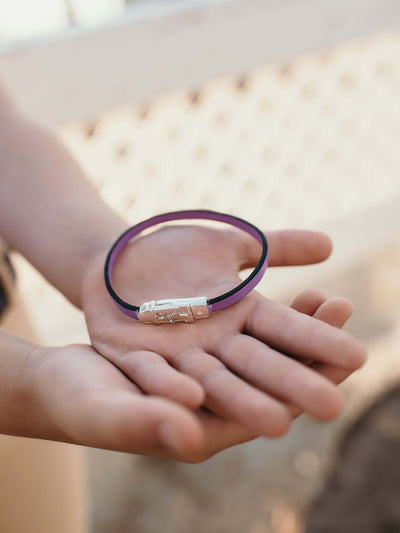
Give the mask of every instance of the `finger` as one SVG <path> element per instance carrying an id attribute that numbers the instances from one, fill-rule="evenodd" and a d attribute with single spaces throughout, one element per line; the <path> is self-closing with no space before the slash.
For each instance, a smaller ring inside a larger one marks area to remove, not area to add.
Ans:
<path id="1" fill-rule="evenodd" d="M 283 266 L 312 264 L 321 262 L 327 259 L 331 253 L 332 249 L 332 242 L 328 236 L 320 232 L 301 230 L 279 230 L 265 233 L 268 242 L 269 250 L 269 266 Z M 260 244 L 252 237 L 241 231 L 241 252 L 243 261 L 242 268 L 254 267 L 258 262 L 260 258 Z"/>
<path id="2" fill-rule="evenodd" d="M 198 412 L 199 416 L 205 436 L 204 441 L 204 450 L 208 453 L 216 453 L 222 449 L 245 442 L 252 440 L 260 436 L 260 434 L 253 431 L 251 431 L 242 424 L 222 418 L 209 410 L 203 409 Z"/>
<path id="3" fill-rule="evenodd" d="M 175 455 L 186 454 L 196 454 L 202 445 L 203 433 L 199 422 L 193 413 L 169 400 L 145 396 L 140 396 L 130 392 L 111 389 L 100 389 L 95 393 L 86 393 L 84 398 L 73 403 L 80 406 L 78 410 L 71 410 L 70 424 L 71 434 L 79 444 L 131 453 L 148 454 L 149 450 L 165 450 L 166 453 Z"/>
<path id="4" fill-rule="evenodd" d="M 238 334 L 225 338 L 216 354 L 221 361 L 233 371 L 255 387 L 282 400 L 296 405 L 318 420 L 324 421 L 336 418 L 343 408 L 343 400 L 342 393 L 331 382 L 298 361 L 274 350 L 256 339 L 246 335 Z"/>
<path id="5" fill-rule="evenodd" d="M 334 298 L 330 298 L 319 306 L 318 307 L 313 314 L 314 318 L 318 319 L 337 328 L 342 328 L 346 323 L 353 313 L 354 309 L 352 303 L 344 297 L 336 297 Z"/>
<path id="6" fill-rule="evenodd" d="M 322 290 L 315 289 L 310 289 L 303 292 L 294 299 L 290 307 L 301 313 L 306 314 L 310 316 L 314 315 L 323 303 L 327 301 L 327 297 Z"/>
<path id="7" fill-rule="evenodd" d="M 168 398 L 193 409 L 203 405 L 205 394 L 201 385 L 192 378 L 179 372 L 171 366 L 168 363 L 164 358 L 154 352 L 142 350 L 128 353 L 118 357 L 118 359 L 115 363 L 126 375 L 146 393 L 163 397 Z"/>
<path id="8" fill-rule="evenodd" d="M 292 303 L 290 307 L 301 313 L 313 316 L 317 310 L 327 299 L 326 295 L 321 290 L 315 289 L 310 289 L 305 291 L 296 297 Z M 310 358 L 306 359 L 302 358 L 301 361 L 302 363 L 308 365 L 313 361 Z"/>
<path id="9" fill-rule="evenodd" d="M 250 311 L 246 319 L 245 332 L 258 339 L 280 352 L 296 357 L 307 358 L 322 362 L 333 364 L 348 370 L 356 370 L 364 363 L 366 356 L 365 348 L 360 342 L 347 333 L 281 304 L 264 299 L 260 297 L 258 303 Z"/>
<path id="10" fill-rule="evenodd" d="M 317 310 L 313 313 L 314 317 L 331 325 L 338 328 L 342 328 L 353 313 L 353 307 L 350 301 L 344 298 L 338 297 L 336 298 L 331 298 L 319 306 Z M 311 369 L 317 372 L 335 384 L 339 384 L 347 378 L 352 372 L 335 366 L 309 360 L 308 363 Z M 290 409 L 294 417 L 300 415 L 302 410 L 295 406 L 289 406 Z"/>
<path id="11" fill-rule="evenodd" d="M 326 323 L 336 327 L 342 328 L 345 323 L 351 315 L 353 311 L 353 306 L 346 298 L 327 298 L 325 294 L 320 290 L 316 289 L 310 289 L 298 295 L 290 306 L 297 311 L 314 317 Z M 310 364 L 313 359 L 303 359 L 302 364 Z"/>
<path id="12" fill-rule="evenodd" d="M 204 409 L 199 409 L 195 414 L 201 426 L 204 435 L 203 444 L 196 452 L 182 453 L 177 454 L 159 446 L 149 447 L 147 451 L 147 455 L 152 455 L 163 458 L 173 459 L 188 463 L 199 463 L 208 459 L 217 453 L 228 448 L 257 438 L 259 435 L 250 431 L 242 425 L 222 418 Z"/>
<path id="13" fill-rule="evenodd" d="M 353 306 L 350 301 L 344 298 L 333 298 L 329 300 L 318 309 L 314 316 L 320 320 L 330 324 L 338 328 L 342 328 L 353 313 Z M 334 383 L 338 384 L 345 380 L 352 372 L 333 365 L 328 365 L 318 362 L 313 362 L 310 367 Z"/>
<path id="14" fill-rule="evenodd" d="M 290 421 L 288 410 L 281 402 L 254 388 L 233 374 L 217 359 L 211 355 L 198 350 L 192 350 L 181 355 L 175 362 L 177 368 L 186 374 L 190 375 L 203 386 L 206 394 L 205 406 L 221 417 L 230 419 L 242 425 L 251 431 L 263 436 L 274 437 L 281 436 L 289 429 Z"/>
<path id="15" fill-rule="evenodd" d="M 204 435 L 203 444 L 198 454 L 192 455 L 181 456 L 179 460 L 191 463 L 197 462 L 201 462 L 211 457 L 217 453 L 230 447 L 250 441 L 261 435 L 251 431 L 241 424 L 222 418 L 207 410 L 203 409 L 197 412 L 198 418 L 201 423 Z"/>

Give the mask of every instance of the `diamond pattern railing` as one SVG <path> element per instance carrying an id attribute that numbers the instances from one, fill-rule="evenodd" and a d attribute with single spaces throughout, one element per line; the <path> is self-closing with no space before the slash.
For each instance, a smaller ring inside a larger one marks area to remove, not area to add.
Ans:
<path id="1" fill-rule="evenodd" d="M 60 129 L 60 135 L 100 189 L 104 198 L 134 222 L 157 212 L 194 206 L 231 212 L 271 228 L 287 226 L 320 227 L 386 201 L 400 194 L 400 151 L 397 146 L 400 135 L 400 66 L 398 60 L 400 52 L 400 34 L 384 33 L 364 41 L 347 44 L 327 52 L 317 52 L 286 63 L 259 67 L 239 79 L 229 78 L 212 81 L 196 92 L 178 92 L 157 98 L 144 107 L 134 105 L 103 114 L 94 122 L 69 124 Z"/>

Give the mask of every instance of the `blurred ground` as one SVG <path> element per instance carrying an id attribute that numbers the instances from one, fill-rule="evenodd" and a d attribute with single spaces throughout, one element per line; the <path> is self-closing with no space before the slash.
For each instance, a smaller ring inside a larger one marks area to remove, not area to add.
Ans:
<path id="1" fill-rule="evenodd" d="M 323 489 L 308 513 L 306 533 L 351 533 L 355 531 L 366 533 L 395 533 L 400 531 L 400 509 L 398 504 L 400 481 L 400 465 L 399 461 L 400 451 L 400 388 L 398 384 L 389 390 L 363 414 L 347 432 L 340 447 L 340 460 L 324 485 Z"/>

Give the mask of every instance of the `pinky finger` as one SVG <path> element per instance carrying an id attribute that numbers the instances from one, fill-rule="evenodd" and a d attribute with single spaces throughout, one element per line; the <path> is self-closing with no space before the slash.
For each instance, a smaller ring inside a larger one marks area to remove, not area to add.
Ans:
<path id="1" fill-rule="evenodd" d="M 350 301 L 344 298 L 331 298 L 321 305 L 315 313 L 314 317 L 338 328 L 342 328 L 351 316 L 353 312 L 353 307 Z M 330 365 L 324 364 L 317 362 L 313 362 L 310 367 L 334 383 L 338 384 L 345 380 L 352 372 Z"/>
<path id="2" fill-rule="evenodd" d="M 314 312 L 312 316 L 326 323 L 338 328 L 342 328 L 351 316 L 353 312 L 353 306 L 349 300 L 341 297 L 336 297 L 325 300 Z M 312 369 L 328 379 L 335 384 L 339 384 L 345 380 L 352 372 L 335 366 L 319 362 L 312 362 L 310 359 L 306 364 Z M 291 412 L 293 416 L 297 416 L 302 412 L 295 406 L 291 407 Z M 301 304 L 305 301 L 304 299 L 299 303 Z M 296 301 L 292 303 L 293 308 Z"/>
<path id="3" fill-rule="evenodd" d="M 326 323 L 338 328 L 342 328 L 346 323 L 353 313 L 353 306 L 350 301 L 345 298 L 339 297 L 334 298 L 330 298 L 320 305 L 313 315 L 316 318 Z"/>
<path id="4" fill-rule="evenodd" d="M 326 295 L 321 290 L 317 289 L 309 289 L 299 294 L 293 301 L 290 306 L 292 308 L 301 313 L 306 314 L 310 316 L 314 316 L 317 311 L 328 299 Z"/>

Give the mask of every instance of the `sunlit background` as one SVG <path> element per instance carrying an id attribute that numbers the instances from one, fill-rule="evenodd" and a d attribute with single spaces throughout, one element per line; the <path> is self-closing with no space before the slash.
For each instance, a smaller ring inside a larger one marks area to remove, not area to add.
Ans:
<path id="1" fill-rule="evenodd" d="M 336 252 L 326 265 L 268 273 L 261 286 L 262 293 L 287 303 L 298 291 L 313 285 L 323 288 L 328 294 L 349 296 L 356 308 L 348 329 L 368 344 L 370 363 L 343 385 L 348 401 L 346 412 L 338 422 L 322 425 L 303 417 L 296 422 L 291 433 L 279 442 L 261 440 L 223 452 L 205 464 L 193 466 L 88 449 L 95 533 L 299 533 L 303 531 L 307 510 L 335 460 L 335 447 L 348 424 L 385 389 L 400 384 L 400 5 L 396 1 L 350 0 L 289 1 L 253 0 L 199 1 L 101 0 L 1 0 L 0 5 L 0 76 L 26 110 L 54 127 L 96 185 L 103 197 L 132 223 L 166 210 L 196 207 L 216 209 L 244 217 L 265 228 L 299 227 L 327 230 L 333 238 Z M 82 316 L 21 260 L 22 288 L 30 294 L 32 318 L 45 343 L 57 344 L 87 340 Z"/>

